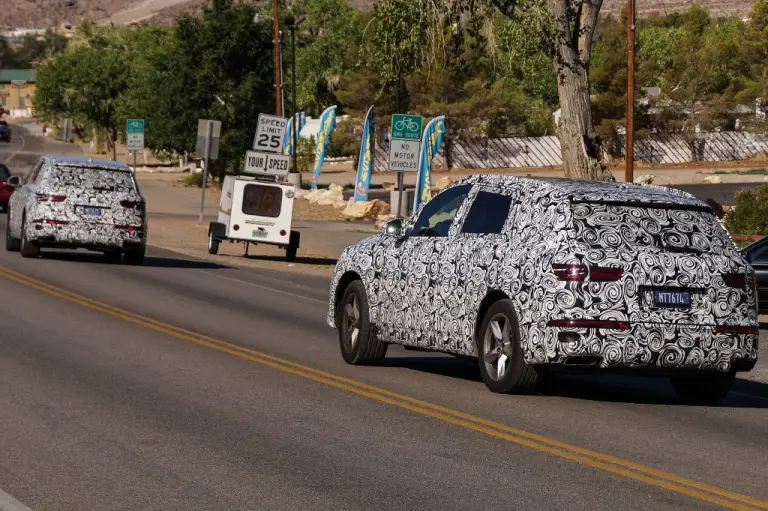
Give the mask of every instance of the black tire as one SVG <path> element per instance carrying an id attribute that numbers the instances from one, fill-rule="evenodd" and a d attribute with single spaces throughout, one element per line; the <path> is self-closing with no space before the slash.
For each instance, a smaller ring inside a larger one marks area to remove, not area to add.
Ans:
<path id="1" fill-rule="evenodd" d="M 121 261 L 122 257 L 122 251 L 117 250 L 114 250 L 110 251 L 106 251 L 104 254 L 106 261 L 110 263 L 118 263 Z"/>
<path id="2" fill-rule="evenodd" d="M 347 363 L 353 365 L 361 365 L 381 360 L 385 356 L 388 344 L 378 341 L 369 319 L 369 307 L 364 285 L 360 280 L 355 280 L 345 289 L 337 311 L 337 324 L 341 352 L 342 356 Z M 358 311 L 355 318 L 354 310 Z"/>
<path id="3" fill-rule="evenodd" d="M 503 299 L 492 304 L 483 318 L 478 335 L 478 363 L 483 381 L 490 391 L 497 393 L 529 394 L 536 390 L 538 375 L 534 367 L 526 363 L 524 359 L 520 342 L 519 326 L 517 316 L 511 300 Z"/>
<path id="4" fill-rule="evenodd" d="M 208 250 L 209 254 L 216 255 L 219 250 L 219 246 L 220 242 L 214 236 L 213 229 L 209 229 L 208 246 Z"/>
<path id="5" fill-rule="evenodd" d="M 675 392 L 684 403 L 694 405 L 714 405 L 718 403 L 727 396 L 735 380 L 735 372 L 729 372 L 727 373 L 719 373 L 691 376 L 681 376 L 671 377 L 670 381 Z"/>
<path id="6" fill-rule="evenodd" d="M 20 240 L 12 237 L 10 233 L 11 232 L 10 227 L 10 214 L 7 215 L 6 232 L 6 250 L 10 252 L 17 252 L 21 249 L 21 244 Z"/>
<path id="7" fill-rule="evenodd" d="M 124 263 L 131 265 L 139 266 L 144 264 L 145 254 L 145 248 L 138 249 L 132 249 L 124 251 L 123 259 Z"/>
<path id="8" fill-rule="evenodd" d="M 286 261 L 291 262 L 295 261 L 300 241 L 300 233 L 297 231 L 290 231 L 289 244 L 286 248 Z"/>
<path id="9" fill-rule="evenodd" d="M 25 219 L 22 221 L 21 232 L 20 253 L 23 258 L 35 258 L 39 257 L 40 253 L 40 248 L 30 241 L 28 239 L 26 235 Z"/>

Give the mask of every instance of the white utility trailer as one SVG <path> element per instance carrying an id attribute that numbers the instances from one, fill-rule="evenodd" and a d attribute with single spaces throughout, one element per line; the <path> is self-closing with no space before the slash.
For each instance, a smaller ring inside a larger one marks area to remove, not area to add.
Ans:
<path id="1" fill-rule="evenodd" d="M 300 233 L 291 229 L 295 188 L 293 184 L 277 182 L 273 176 L 258 176 L 226 176 L 223 185 L 217 222 L 211 222 L 209 227 L 208 248 L 209 253 L 217 254 L 221 241 L 242 242 L 246 243 L 246 256 L 250 244 L 268 244 L 280 246 L 286 250 L 286 261 L 294 261 L 299 247 Z"/>

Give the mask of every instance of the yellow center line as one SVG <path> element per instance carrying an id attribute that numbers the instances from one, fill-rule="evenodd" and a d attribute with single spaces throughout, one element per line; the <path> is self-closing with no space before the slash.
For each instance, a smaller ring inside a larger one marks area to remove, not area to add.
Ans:
<path id="1" fill-rule="evenodd" d="M 0 276 L 10 280 L 80 305 L 141 326 L 285 372 L 385 403 L 474 431 L 609 472 L 732 509 L 745 510 L 768 509 L 768 502 L 710 485 L 674 474 L 566 443 L 472 415 L 327 372 L 149 318 L 46 283 L 0 265 Z"/>

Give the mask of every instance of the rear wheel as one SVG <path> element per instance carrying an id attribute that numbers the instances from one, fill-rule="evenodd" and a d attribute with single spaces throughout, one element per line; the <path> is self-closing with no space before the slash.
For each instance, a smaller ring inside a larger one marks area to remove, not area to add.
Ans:
<path id="1" fill-rule="evenodd" d="M 145 257 L 145 248 L 141 248 L 139 249 L 134 249 L 126 250 L 123 258 L 125 263 L 131 265 L 143 265 Z"/>
<path id="2" fill-rule="evenodd" d="M 691 376 L 678 376 L 669 378 L 673 388 L 682 401 L 688 404 L 697 405 L 715 405 L 727 396 L 735 380 L 735 372 L 721 373 Z"/>
<path id="3" fill-rule="evenodd" d="M 21 231 L 21 235 L 20 252 L 22 257 L 27 258 L 34 258 L 39 257 L 40 251 L 39 247 L 29 240 L 26 233 L 25 218 L 22 222 Z"/>
<path id="4" fill-rule="evenodd" d="M 208 248 L 208 253 L 214 255 L 218 253 L 219 247 L 219 240 L 215 239 L 214 234 L 212 229 L 209 229 Z"/>
<path id="5" fill-rule="evenodd" d="M 10 214 L 7 215 L 6 230 L 6 250 L 12 252 L 19 252 L 21 245 L 20 240 L 12 237 L 10 233 L 11 233 L 10 219 Z"/>
<path id="6" fill-rule="evenodd" d="M 286 259 L 289 263 L 295 261 L 300 240 L 300 233 L 297 231 L 290 231 L 289 244 L 286 248 Z"/>
<path id="7" fill-rule="evenodd" d="M 385 356 L 387 349 L 387 344 L 379 341 L 376 337 L 369 319 L 369 309 L 364 284 L 359 280 L 355 280 L 347 287 L 342 297 L 337 314 L 337 325 L 342 356 L 348 364 L 359 365 L 379 360 Z"/>
<path id="8" fill-rule="evenodd" d="M 479 355 L 478 360 L 480 370 L 483 381 L 492 392 L 501 393 L 516 393 L 521 394 L 532 393 L 536 387 L 538 376 L 534 367 L 526 363 L 523 357 L 520 341 L 517 316 L 511 301 L 507 299 L 496 302 L 490 306 L 483 319 L 479 333 L 478 348 Z"/>

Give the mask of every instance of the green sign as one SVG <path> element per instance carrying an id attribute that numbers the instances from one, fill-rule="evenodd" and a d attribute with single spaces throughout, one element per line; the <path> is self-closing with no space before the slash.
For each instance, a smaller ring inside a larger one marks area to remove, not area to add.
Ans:
<path id="1" fill-rule="evenodd" d="M 144 133 L 145 129 L 144 128 L 144 120 L 133 119 L 129 119 L 127 122 L 127 133 Z"/>
<path id="2" fill-rule="evenodd" d="M 391 139 L 410 140 L 420 141 L 422 135 L 423 117 L 415 115 L 397 114 L 393 114 L 391 126 Z"/>

